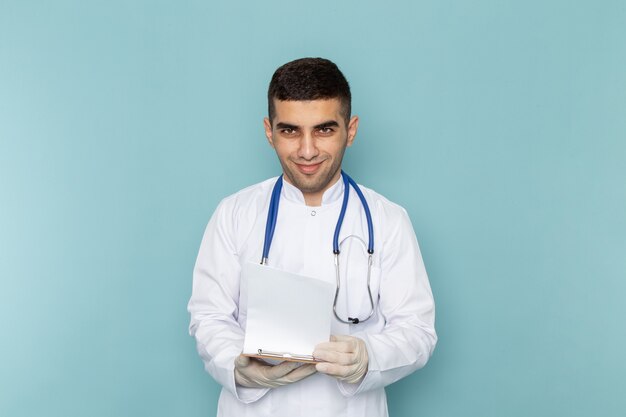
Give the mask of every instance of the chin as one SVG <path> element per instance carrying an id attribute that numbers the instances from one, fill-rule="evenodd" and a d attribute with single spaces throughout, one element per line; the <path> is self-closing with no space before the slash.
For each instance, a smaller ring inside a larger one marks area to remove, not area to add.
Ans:
<path id="1" fill-rule="evenodd" d="M 328 178 L 324 175 L 316 175 L 312 177 L 298 177 L 295 185 L 302 191 L 308 193 L 315 193 L 320 192 L 329 187 L 333 177 Z"/>

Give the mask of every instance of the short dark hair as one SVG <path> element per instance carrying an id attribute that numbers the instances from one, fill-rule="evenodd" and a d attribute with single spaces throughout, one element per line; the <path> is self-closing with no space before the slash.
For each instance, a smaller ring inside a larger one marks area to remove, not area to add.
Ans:
<path id="1" fill-rule="evenodd" d="M 282 101 L 305 101 L 323 99 L 339 99 L 341 103 L 341 112 L 347 126 L 351 113 L 351 94 L 348 82 L 335 63 L 323 58 L 302 58 L 287 63 L 278 68 L 273 75 L 268 90 L 268 115 L 271 123 L 275 115 L 274 99 Z"/>

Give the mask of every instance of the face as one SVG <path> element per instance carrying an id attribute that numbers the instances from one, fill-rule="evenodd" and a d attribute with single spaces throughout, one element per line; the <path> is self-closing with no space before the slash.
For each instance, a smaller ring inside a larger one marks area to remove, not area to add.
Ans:
<path id="1" fill-rule="evenodd" d="M 267 139 L 276 152 L 282 166 L 285 179 L 303 192 L 307 205 L 320 205 L 323 193 L 339 179 L 342 159 L 346 148 L 352 145 L 358 128 L 358 117 L 353 115 L 347 126 L 344 118 L 341 114 L 341 104 L 338 98 L 324 100 L 300 101 L 284 101 L 274 100 L 275 108 L 275 116 L 272 122 L 265 117 L 264 123 Z"/>

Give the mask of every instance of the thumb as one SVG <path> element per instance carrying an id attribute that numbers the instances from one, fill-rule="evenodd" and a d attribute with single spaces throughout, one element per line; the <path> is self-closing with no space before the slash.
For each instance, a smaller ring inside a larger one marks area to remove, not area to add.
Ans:
<path id="1" fill-rule="evenodd" d="M 235 360 L 235 367 L 238 368 L 247 367 L 250 362 L 250 358 L 246 356 L 242 355 L 239 355 Z"/>
<path id="2" fill-rule="evenodd" d="M 284 361 L 277 365 L 271 367 L 268 372 L 271 379 L 275 379 L 280 378 L 286 375 L 302 365 L 303 364 L 298 362 L 292 361 Z"/>
<path id="3" fill-rule="evenodd" d="M 354 339 L 354 337 L 353 336 L 345 335 L 331 335 L 331 341 L 334 342 L 344 342 L 349 341 Z"/>

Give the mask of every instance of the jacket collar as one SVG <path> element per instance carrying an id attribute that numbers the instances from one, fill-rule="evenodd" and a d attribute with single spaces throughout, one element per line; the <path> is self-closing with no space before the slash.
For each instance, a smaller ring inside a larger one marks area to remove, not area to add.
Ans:
<path id="1" fill-rule="evenodd" d="M 338 180 L 330 187 L 325 191 L 322 197 L 322 206 L 329 205 L 341 200 L 344 190 L 344 184 L 341 175 Z M 303 193 L 296 187 L 283 179 L 283 185 L 281 195 L 281 197 L 288 201 L 299 204 L 305 205 L 305 201 Z"/>

